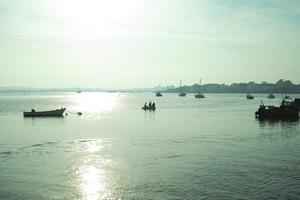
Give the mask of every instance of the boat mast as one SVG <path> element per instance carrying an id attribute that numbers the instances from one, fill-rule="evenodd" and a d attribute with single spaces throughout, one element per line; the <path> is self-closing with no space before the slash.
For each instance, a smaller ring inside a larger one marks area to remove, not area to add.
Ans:
<path id="1" fill-rule="evenodd" d="M 199 86 L 199 94 L 201 94 L 201 85 L 202 79 L 200 79 Z"/>

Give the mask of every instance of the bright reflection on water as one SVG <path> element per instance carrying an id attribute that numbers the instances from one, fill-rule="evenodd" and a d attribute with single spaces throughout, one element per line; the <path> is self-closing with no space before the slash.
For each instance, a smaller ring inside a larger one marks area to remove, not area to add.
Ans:
<path id="1" fill-rule="evenodd" d="M 89 92 L 87 93 L 79 93 L 74 95 L 74 102 L 76 106 L 76 109 L 82 112 L 97 113 L 101 113 L 111 111 L 120 103 L 121 94 L 119 93 L 115 93 L 95 92 Z"/>
<path id="2" fill-rule="evenodd" d="M 107 199 L 111 196 L 111 192 L 108 186 L 109 186 L 107 180 L 105 167 L 110 166 L 112 161 L 103 157 L 99 155 L 100 153 L 99 151 L 104 148 L 103 142 L 100 140 L 80 140 L 76 146 L 77 152 L 85 153 L 88 156 L 84 156 L 75 173 L 79 181 L 79 190 L 82 196 L 82 199 L 88 200 Z"/>
<path id="3" fill-rule="evenodd" d="M 80 187 L 80 189 L 82 193 L 83 199 L 90 200 L 95 200 L 105 198 L 106 194 L 106 188 L 107 186 L 105 182 L 105 170 L 97 168 L 98 167 L 92 166 L 83 166 L 79 169 L 78 174 L 81 182 Z"/>

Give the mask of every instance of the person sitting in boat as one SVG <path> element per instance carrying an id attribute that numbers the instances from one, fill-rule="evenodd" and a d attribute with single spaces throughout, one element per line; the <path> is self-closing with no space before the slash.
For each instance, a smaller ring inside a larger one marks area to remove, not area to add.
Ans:
<path id="1" fill-rule="evenodd" d="M 35 112 L 34 108 L 33 110 L 32 108 L 31 112 Z"/>
<path id="2" fill-rule="evenodd" d="M 147 103 L 145 101 L 144 108 L 148 108 Z"/>

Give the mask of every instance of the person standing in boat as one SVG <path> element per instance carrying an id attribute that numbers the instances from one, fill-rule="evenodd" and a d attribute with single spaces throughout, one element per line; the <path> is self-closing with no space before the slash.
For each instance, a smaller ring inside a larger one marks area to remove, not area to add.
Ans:
<path id="1" fill-rule="evenodd" d="M 148 107 L 146 102 L 145 101 L 144 108 L 147 108 Z"/>
<path id="2" fill-rule="evenodd" d="M 153 108 L 155 108 L 155 102 L 153 102 L 152 105 Z"/>
<path id="3" fill-rule="evenodd" d="M 152 106 L 152 102 L 150 100 L 148 106 L 149 104 L 149 108 L 153 107 Z"/>

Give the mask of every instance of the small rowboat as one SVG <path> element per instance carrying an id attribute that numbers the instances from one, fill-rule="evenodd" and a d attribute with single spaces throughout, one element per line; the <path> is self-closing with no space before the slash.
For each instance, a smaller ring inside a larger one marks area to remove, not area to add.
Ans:
<path id="1" fill-rule="evenodd" d="M 26 117 L 40 117 L 47 116 L 45 117 L 56 116 L 62 116 L 64 112 L 67 109 L 65 108 L 60 108 L 62 109 L 58 109 L 49 111 L 41 111 L 37 112 L 33 110 L 34 111 L 28 112 L 23 112 L 23 116 Z"/>
<path id="2" fill-rule="evenodd" d="M 155 106 L 147 107 L 149 106 L 145 106 L 141 108 L 144 110 L 154 110 L 152 111 L 156 110 L 156 107 Z"/>

